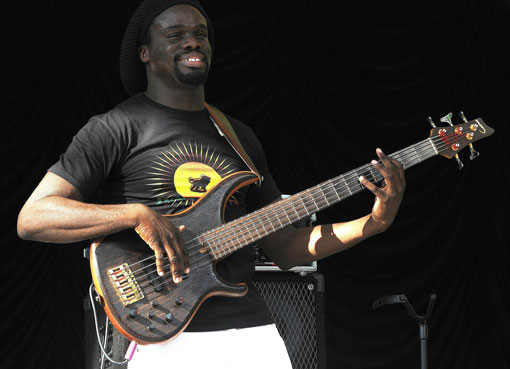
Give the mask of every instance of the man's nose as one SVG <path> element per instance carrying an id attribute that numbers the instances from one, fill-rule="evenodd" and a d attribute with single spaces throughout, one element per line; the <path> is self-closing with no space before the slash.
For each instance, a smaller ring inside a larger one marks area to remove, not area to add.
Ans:
<path id="1" fill-rule="evenodd" d="M 184 39 L 183 43 L 183 47 L 186 48 L 196 49 L 200 49 L 201 45 L 200 41 L 199 41 L 198 37 L 192 34 L 187 34 Z"/>

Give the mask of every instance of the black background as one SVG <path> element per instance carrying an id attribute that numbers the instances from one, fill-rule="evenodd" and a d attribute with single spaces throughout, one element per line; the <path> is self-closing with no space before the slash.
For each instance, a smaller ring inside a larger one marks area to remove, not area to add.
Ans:
<path id="1" fill-rule="evenodd" d="M 426 138 L 430 128 L 425 118 L 430 115 L 437 122 L 445 113 L 463 110 L 469 119 L 481 117 L 496 130 L 495 135 L 474 145 L 482 155 L 471 163 L 468 149 L 461 153 L 466 168 L 459 172 L 456 161 L 434 158 L 406 172 L 407 190 L 394 226 L 385 233 L 318 263 L 326 282 L 326 330 L 329 368 L 419 368 L 418 324 L 410 318 L 402 304 L 373 310 L 372 301 L 388 294 L 407 294 L 418 313 L 424 314 L 431 292 L 439 296 L 430 322 L 429 359 L 431 368 L 510 368 L 510 260 L 509 151 L 506 146 L 509 130 L 510 4 L 503 0 L 387 1 L 222 1 L 202 0 L 215 28 L 216 48 L 207 89 L 207 100 L 251 126 L 264 146 L 271 171 L 283 193 L 293 193 L 371 161 L 377 146 L 390 153 Z M 121 36 L 138 1 L 57 1 L 3 1 L 1 46 L 4 64 L 2 80 L 2 209 L 2 304 L 0 362 L 12 368 L 81 368 L 83 364 L 83 300 L 91 280 L 87 262 L 82 256 L 83 244 L 53 245 L 21 241 L 16 234 L 16 218 L 22 204 L 88 117 L 108 110 L 127 96 L 120 83 L 117 61 Z M 374 198 L 367 191 L 319 214 L 319 223 L 348 220 L 369 212 Z"/>

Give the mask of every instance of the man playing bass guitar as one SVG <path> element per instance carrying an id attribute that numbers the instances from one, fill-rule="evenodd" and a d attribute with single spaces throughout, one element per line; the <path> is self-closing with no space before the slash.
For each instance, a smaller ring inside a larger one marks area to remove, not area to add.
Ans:
<path id="1" fill-rule="evenodd" d="M 68 149 L 48 171 L 19 213 L 17 234 L 24 239 L 56 243 L 69 243 L 108 236 L 132 228 L 153 252 L 159 276 L 171 275 L 176 286 L 193 273 L 190 256 L 182 237 L 188 225 L 176 223 L 163 214 L 175 214 L 193 207 L 224 179 L 235 173 L 249 170 L 243 161 L 216 129 L 205 106 L 204 86 L 212 58 L 214 35 L 210 20 L 198 1 L 145 0 L 136 10 L 124 36 L 120 60 L 122 81 L 130 97 L 106 113 L 92 117 L 74 138 Z M 248 284 L 248 294 L 238 298 L 213 297 L 204 301 L 182 334 L 167 343 L 139 346 L 128 368 L 162 367 L 171 362 L 173 368 L 180 363 L 192 368 L 202 365 L 217 368 L 234 367 L 253 368 L 258 367 L 291 368 L 289 359 L 268 310 L 251 282 L 254 270 L 251 248 L 242 248 L 216 263 L 216 272 L 225 281 Z M 341 223 L 303 228 L 285 227 L 261 239 L 259 243 L 279 268 L 286 269 L 340 252 L 388 228 L 396 216 L 405 188 L 404 172 L 401 164 L 378 149 L 373 165 L 385 180 L 380 188 L 363 177 L 356 179 L 376 196 L 372 211 L 364 217 Z M 261 145 L 248 126 L 228 116 L 231 125 L 262 178 L 260 185 L 253 184 L 237 189 L 225 205 L 225 220 L 229 221 L 256 210 L 280 198 L 281 194 L 269 173 Z M 218 353 L 236 343 L 237 358 L 208 354 L 204 350 Z M 251 353 L 252 347 L 249 340 L 257 340 L 257 347 L 265 353 L 262 365 Z"/>

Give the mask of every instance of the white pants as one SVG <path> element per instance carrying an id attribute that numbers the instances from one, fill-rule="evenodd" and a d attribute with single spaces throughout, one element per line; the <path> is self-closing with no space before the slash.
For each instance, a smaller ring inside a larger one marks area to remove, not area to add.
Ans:
<path id="1" fill-rule="evenodd" d="M 188 368 L 226 369 L 230 368 L 241 369 L 293 369 L 284 343 L 277 330 L 276 326 L 273 324 L 257 327 L 208 332 L 184 332 L 168 343 L 147 345 L 138 345 L 133 357 L 128 365 L 128 369 L 165 369 Z"/>

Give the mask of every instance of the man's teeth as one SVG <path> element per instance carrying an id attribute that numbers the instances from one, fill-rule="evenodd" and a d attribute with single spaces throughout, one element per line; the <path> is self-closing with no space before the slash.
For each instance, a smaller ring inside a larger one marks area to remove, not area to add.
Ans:
<path id="1" fill-rule="evenodd" d="M 184 59 L 184 61 L 187 61 L 198 62 L 202 60 L 199 58 L 188 58 Z"/>

